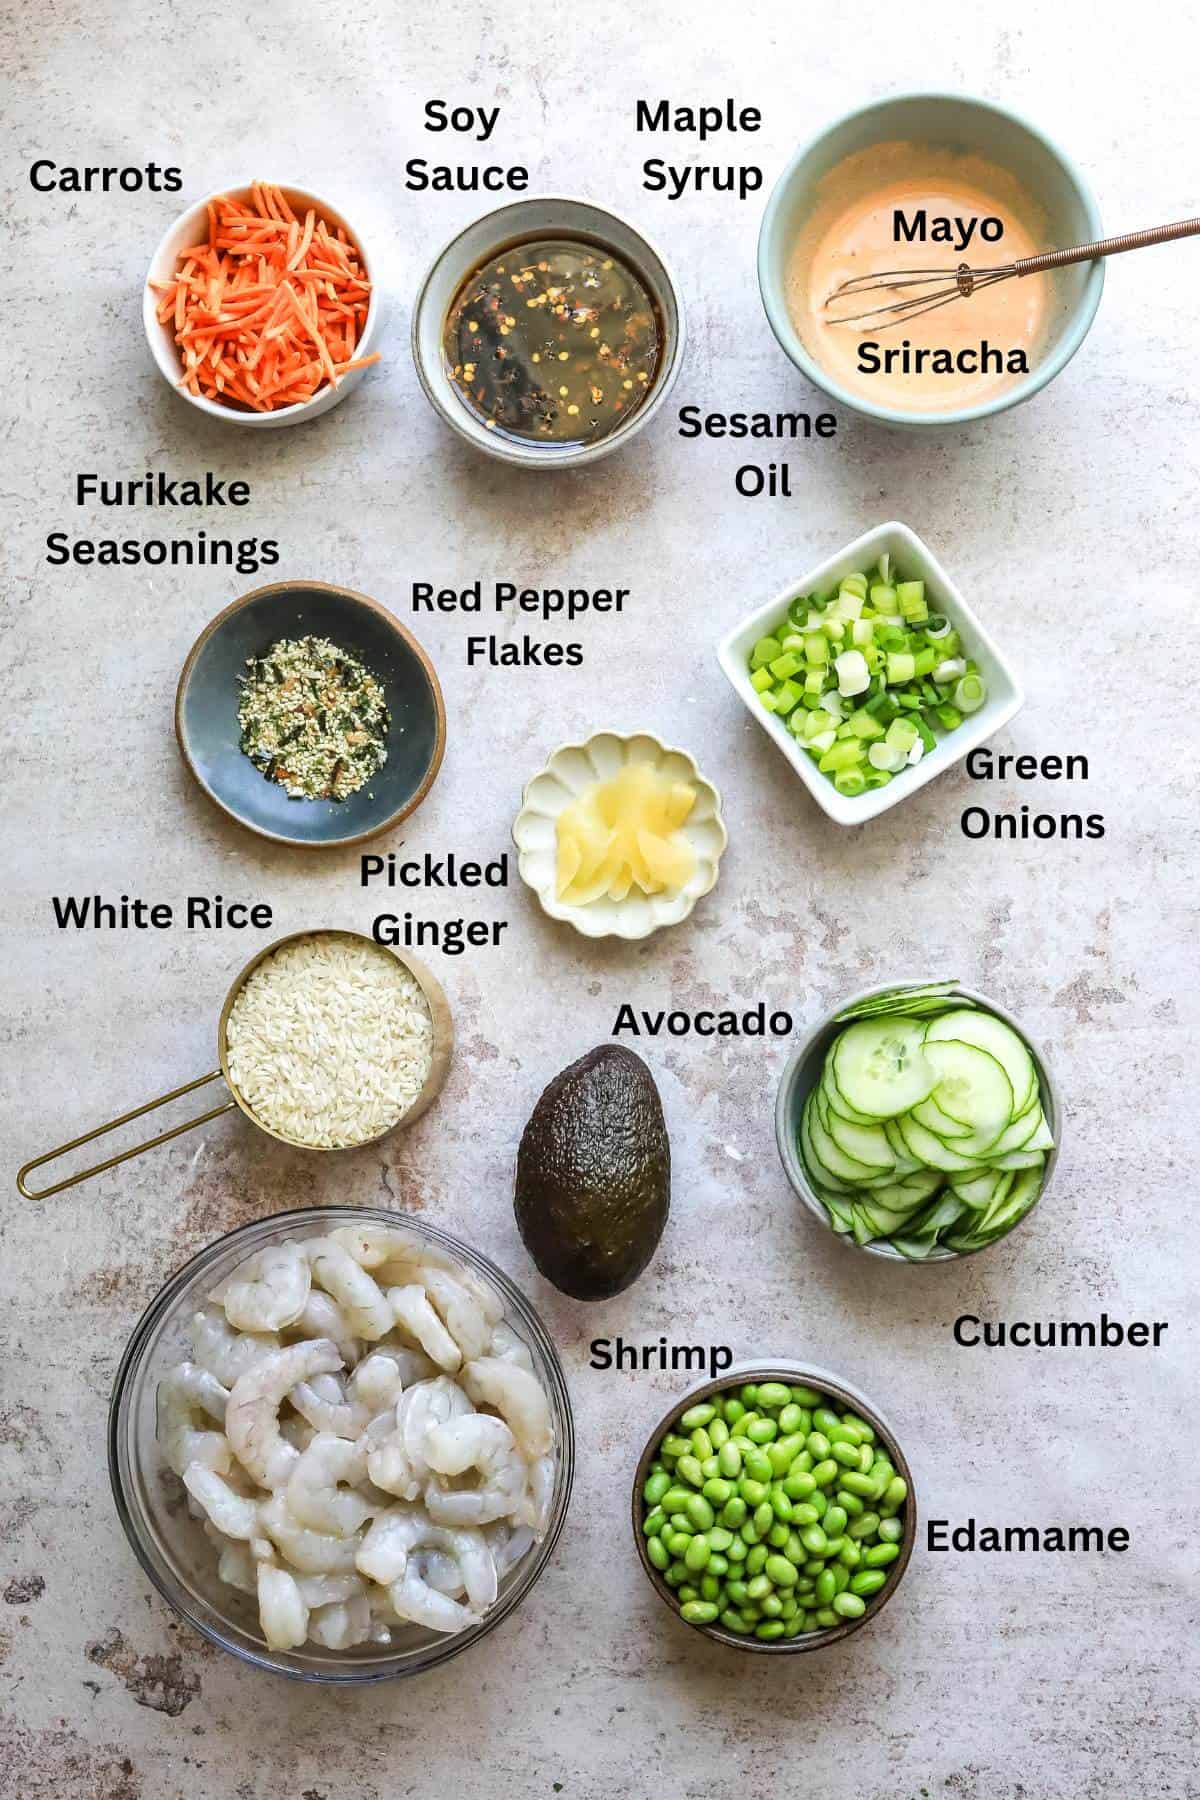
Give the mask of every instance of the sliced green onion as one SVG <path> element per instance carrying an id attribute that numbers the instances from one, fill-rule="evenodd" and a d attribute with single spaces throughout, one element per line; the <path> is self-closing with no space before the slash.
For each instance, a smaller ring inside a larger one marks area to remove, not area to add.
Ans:
<path id="1" fill-rule="evenodd" d="M 886 741 L 882 743 L 872 743 L 868 750 L 868 760 L 875 770 L 894 773 L 904 766 L 907 752 Z"/>
<path id="2" fill-rule="evenodd" d="M 961 713 L 968 715 L 978 711 L 985 703 L 987 696 L 985 683 L 978 674 L 967 674 L 957 683 L 952 700 Z"/>
<path id="3" fill-rule="evenodd" d="M 764 636 L 755 645 L 751 654 L 750 663 L 751 669 L 755 670 L 769 663 L 781 654 L 781 644 L 774 636 Z"/>
<path id="4" fill-rule="evenodd" d="M 857 797 L 865 791 L 867 786 L 867 777 L 861 769 L 840 770 L 835 776 L 834 784 L 837 791 L 845 797 Z"/>

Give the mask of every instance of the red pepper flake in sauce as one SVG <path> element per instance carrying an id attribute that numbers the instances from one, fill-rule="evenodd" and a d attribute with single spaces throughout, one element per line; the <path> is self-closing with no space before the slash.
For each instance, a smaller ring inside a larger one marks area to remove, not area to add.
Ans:
<path id="1" fill-rule="evenodd" d="M 650 292 L 632 268 L 609 250 L 582 239 L 552 238 L 509 246 L 475 271 L 461 287 L 448 312 L 442 339 L 446 371 L 467 407 L 489 429 L 519 442 L 577 446 L 597 443 L 619 428 L 645 402 L 659 370 L 663 345 L 661 322 Z"/>

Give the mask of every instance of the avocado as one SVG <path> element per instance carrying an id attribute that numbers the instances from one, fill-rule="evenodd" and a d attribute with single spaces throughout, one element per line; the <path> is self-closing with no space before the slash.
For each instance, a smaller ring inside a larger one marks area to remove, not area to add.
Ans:
<path id="1" fill-rule="evenodd" d="M 522 1239 L 541 1273 L 565 1294 L 580 1300 L 601 1300 L 621 1292 L 637 1278 L 655 1253 L 668 1217 L 670 1197 L 670 1147 L 657 1086 L 645 1062 L 626 1048 L 606 1043 L 561 1071 L 542 1092 L 522 1135 L 516 1166 L 515 1213 Z"/>

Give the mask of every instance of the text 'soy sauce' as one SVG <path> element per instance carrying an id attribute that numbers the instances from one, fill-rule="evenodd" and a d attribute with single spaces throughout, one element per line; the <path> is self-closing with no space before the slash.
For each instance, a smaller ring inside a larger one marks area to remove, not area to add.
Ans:
<path id="1" fill-rule="evenodd" d="M 792 320 L 808 352 L 839 384 L 882 407 L 909 412 L 949 411 L 984 403 L 1019 382 L 1032 368 L 1045 342 L 1052 301 L 1051 278 L 1041 274 L 1006 281 L 884 330 L 873 320 L 851 325 L 832 323 L 830 310 L 854 311 L 906 295 L 872 295 L 827 311 L 826 302 L 840 284 L 853 277 L 899 269 L 955 269 L 963 261 L 974 269 L 1008 263 L 1048 248 L 1042 210 L 1011 172 L 981 157 L 909 142 L 893 142 L 858 152 L 837 165 L 817 184 L 816 204 L 793 248 L 787 271 L 787 301 Z"/>

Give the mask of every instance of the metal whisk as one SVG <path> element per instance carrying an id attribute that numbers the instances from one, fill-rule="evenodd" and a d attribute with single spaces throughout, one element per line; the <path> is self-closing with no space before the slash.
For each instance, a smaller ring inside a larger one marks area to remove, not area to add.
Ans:
<path id="1" fill-rule="evenodd" d="M 853 301 L 871 294 L 884 295 L 906 289 L 930 289 L 890 303 L 878 300 L 863 311 L 829 317 L 832 324 L 871 323 L 871 328 L 882 330 L 908 322 L 921 314 L 969 297 L 978 291 L 1007 280 L 1200 234 L 1200 217 L 1109 238 L 1081 246 L 1042 253 L 997 266 L 973 269 L 964 261 L 955 268 L 892 270 L 857 276 L 839 285 L 825 300 L 826 308 L 839 301 Z"/>

